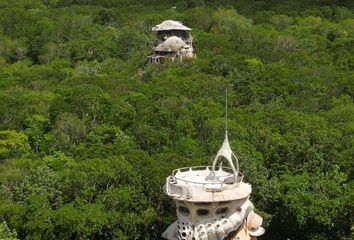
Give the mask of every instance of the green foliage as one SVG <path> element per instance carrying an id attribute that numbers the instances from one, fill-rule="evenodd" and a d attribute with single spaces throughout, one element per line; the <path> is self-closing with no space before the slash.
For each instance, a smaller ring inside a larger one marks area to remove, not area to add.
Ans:
<path id="1" fill-rule="evenodd" d="M 12 130 L 8 130 L 6 131 L 0 131 L 0 159 L 2 159 L 14 157 L 18 157 L 29 152 L 30 148 L 28 143 L 28 139 L 26 135 L 25 134 L 20 132 L 21 133 Z"/>
<path id="2" fill-rule="evenodd" d="M 354 4 L 350 1 L 282 1 L 278 0 L 264 1 L 198 1 L 192 0 L 172 1 L 90 0 L 20 0 L 0 2 L 0 220 L 0 239 L 158 239 L 161 233 L 175 218 L 175 206 L 163 193 L 162 184 L 174 168 L 195 165 L 208 165 L 222 142 L 224 131 L 224 93 L 227 85 L 229 105 L 228 125 L 231 144 L 240 161 L 240 168 L 253 190 L 251 198 L 263 218 L 267 230 L 264 239 L 353 239 L 354 185 L 354 83 Z M 197 57 L 194 61 L 170 62 L 143 66 L 157 39 L 150 28 L 166 19 L 178 20 L 193 28 L 193 44 Z"/>
<path id="3" fill-rule="evenodd" d="M 10 230 L 7 225 L 6 222 L 2 222 L 0 225 L 0 238 L 4 240 L 17 240 L 17 234 L 15 230 Z"/>

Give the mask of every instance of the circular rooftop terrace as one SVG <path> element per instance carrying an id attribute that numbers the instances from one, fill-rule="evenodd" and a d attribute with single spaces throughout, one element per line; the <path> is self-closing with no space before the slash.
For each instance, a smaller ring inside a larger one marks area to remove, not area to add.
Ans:
<path id="1" fill-rule="evenodd" d="M 212 166 L 205 166 L 181 168 L 174 170 L 170 176 L 166 179 L 166 183 L 164 189 L 167 195 L 172 198 L 185 201 L 196 202 L 211 202 L 230 201 L 245 198 L 249 196 L 251 192 L 251 185 L 243 182 L 243 175 L 239 170 L 238 160 L 234 153 L 233 153 L 229 144 L 227 131 L 226 130 L 224 141 L 222 145 L 214 159 Z M 228 168 L 222 166 L 222 161 L 226 160 L 230 167 Z M 220 163 L 219 167 L 216 166 L 219 161 Z M 235 168 L 234 161 L 237 163 Z"/>
<path id="2" fill-rule="evenodd" d="M 211 166 L 200 166 L 196 167 L 175 169 L 170 176 L 166 179 L 166 183 L 164 189 L 168 196 L 174 199 L 192 202 L 214 202 L 231 201 L 248 197 L 251 192 L 251 185 L 243 182 L 243 176 L 241 172 L 238 172 L 236 177 L 232 171 L 231 173 L 229 168 L 219 168 L 213 171 Z"/>

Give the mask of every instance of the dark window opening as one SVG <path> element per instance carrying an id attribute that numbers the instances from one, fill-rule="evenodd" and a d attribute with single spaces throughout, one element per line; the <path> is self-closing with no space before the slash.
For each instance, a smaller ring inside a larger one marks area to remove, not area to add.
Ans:
<path id="1" fill-rule="evenodd" d="M 205 209 L 198 209 L 197 211 L 197 215 L 202 216 L 208 215 L 209 214 L 209 210 Z"/>
<path id="2" fill-rule="evenodd" d="M 228 208 L 227 207 L 223 207 L 221 208 L 220 208 L 216 210 L 216 214 L 223 214 L 227 212 L 228 210 Z"/>
<path id="3" fill-rule="evenodd" d="M 179 212 L 183 215 L 188 216 L 189 214 L 189 209 L 188 208 L 183 206 L 179 206 L 178 209 Z"/>

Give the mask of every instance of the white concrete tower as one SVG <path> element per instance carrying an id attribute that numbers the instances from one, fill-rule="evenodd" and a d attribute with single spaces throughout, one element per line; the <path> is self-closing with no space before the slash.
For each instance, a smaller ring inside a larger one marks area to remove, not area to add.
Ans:
<path id="1" fill-rule="evenodd" d="M 177 216 L 178 220 L 171 224 L 162 235 L 163 238 L 171 240 L 215 240 L 229 239 L 246 240 L 251 240 L 263 234 L 265 230 L 261 226 L 262 222 L 262 218 L 258 215 L 254 213 L 254 207 L 249 198 L 251 191 L 251 185 L 247 183 L 243 182 L 243 175 L 239 170 L 238 159 L 232 151 L 228 139 L 228 134 L 226 130 L 223 144 L 214 159 L 212 166 L 202 166 L 181 168 L 173 171 L 171 175 L 167 178 L 164 187 L 164 191 L 168 196 L 174 200 L 177 208 Z M 226 161 L 228 168 L 222 164 Z"/>

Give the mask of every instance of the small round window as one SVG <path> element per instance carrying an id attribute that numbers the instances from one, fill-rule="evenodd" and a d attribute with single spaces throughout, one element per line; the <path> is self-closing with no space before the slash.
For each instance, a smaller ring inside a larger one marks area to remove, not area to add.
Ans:
<path id="1" fill-rule="evenodd" d="M 204 216 L 209 214 L 209 210 L 207 209 L 198 209 L 197 211 L 197 215 L 200 216 Z"/>
<path id="2" fill-rule="evenodd" d="M 242 212 L 242 208 L 241 207 L 237 207 L 236 210 L 236 212 L 241 213 Z"/>
<path id="3" fill-rule="evenodd" d="M 183 215 L 188 216 L 189 214 L 189 209 L 188 208 L 183 206 L 179 206 L 178 209 L 179 213 L 181 213 Z"/>
<path id="4" fill-rule="evenodd" d="M 228 208 L 227 207 L 223 207 L 221 208 L 220 208 L 216 210 L 216 214 L 223 214 L 227 212 L 228 210 Z"/>

